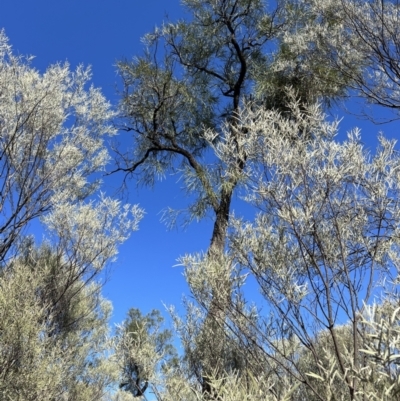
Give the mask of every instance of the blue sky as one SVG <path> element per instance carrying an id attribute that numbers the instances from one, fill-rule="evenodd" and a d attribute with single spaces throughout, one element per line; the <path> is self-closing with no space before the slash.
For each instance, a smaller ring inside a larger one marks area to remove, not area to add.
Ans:
<path id="1" fill-rule="evenodd" d="M 129 59 L 141 53 L 143 49 L 140 38 L 168 17 L 171 21 L 184 16 L 179 0 L 1 0 L 0 28 L 4 28 L 15 53 L 26 55 L 34 55 L 33 66 L 42 71 L 50 64 L 68 61 L 73 69 L 80 63 L 92 66 L 94 85 L 102 88 L 104 94 L 114 105 L 118 99 L 116 88 L 120 84 L 116 71 L 115 64 L 118 59 L 125 58 Z M 138 203 L 145 209 L 146 215 L 137 232 L 121 247 L 118 260 L 111 268 L 109 279 L 104 289 L 104 295 L 112 301 L 114 306 L 113 322 L 121 321 L 130 307 L 138 307 L 145 313 L 154 308 L 163 309 L 163 303 L 179 305 L 183 293 L 187 292 L 181 268 L 174 266 L 178 257 L 186 253 L 206 250 L 211 236 L 212 221 L 191 224 L 188 229 L 171 231 L 160 221 L 162 209 L 168 206 L 180 208 L 185 204 L 177 182 L 178 177 L 174 176 L 162 181 L 152 190 L 130 186 L 129 202 Z M 343 118 L 341 133 L 355 126 L 362 128 L 363 137 L 368 145 L 373 148 L 377 132 L 382 129 L 391 137 L 397 136 L 397 123 L 378 127 L 344 113 L 344 109 L 338 109 L 333 113 Z M 106 180 L 105 187 L 109 194 L 113 194 L 123 177 L 116 175 Z M 354 111 L 354 103 L 346 106 Z"/>

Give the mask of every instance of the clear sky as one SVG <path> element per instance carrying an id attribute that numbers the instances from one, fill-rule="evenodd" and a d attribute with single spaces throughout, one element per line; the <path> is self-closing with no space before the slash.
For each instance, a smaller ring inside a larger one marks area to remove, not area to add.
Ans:
<path id="1" fill-rule="evenodd" d="M 184 16 L 178 0 L 0 0 L 0 29 L 4 28 L 15 53 L 26 55 L 34 55 L 33 66 L 43 72 L 47 66 L 53 63 L 68 61 L 73 69 L 80 63 L 92 66 L 94 85 L 102 88 L 104 94 L 115 105 L 117 101 L 116 87 L 120 85 L 115 66 L 116 60 L 141 54 L 143 47 L 139 39 L 168 17 L 171 21 Z M 111 268 L 109 280 L 104 289 L 104 295 L 112 301 L 114 306 L 113 322 L 121 321 L 130 307 L 138 307 L 145 313 L 154 308 L 163 309 L 163 303 L 179 305 L 183 293 L 187 292 L 181 268 L 175 266 L 177 257 L 186 253 L 206 250 L 211 236 L 212 222 L 193 223 L 187 230 L 169 231 L 160 220 L 162 209 L 168 206 L 179 208 L 185 205 L 177 181 L 178 177 L 174 176 L 161 182 L 152 190 L 130 186 L 129 202 L 138 203 L 145 209 L 146 215 L 139 228 L 121 248 L 118 260 Z M 362 128 L 366 142 L 372 146 L 377 132 L 382 129 L 394 138 L 397 134 L 397 123 L 387 126 L 377 127 L 358 120 L 339 109 L 335 112 L 339 117 L 344 116 L 341 126 L 343 132 L 356 125 Z M 122 176 L 116 175 L 105 180 L 106 189 L 110 195 L 121 182 Z"/>

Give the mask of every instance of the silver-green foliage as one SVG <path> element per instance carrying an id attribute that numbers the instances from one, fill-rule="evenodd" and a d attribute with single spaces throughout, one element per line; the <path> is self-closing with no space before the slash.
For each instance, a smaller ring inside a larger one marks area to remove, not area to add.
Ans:
<path id="1" fill-rule="evenodd" d="M 187 280 L 197 305 L 187 302 L 187 317 L 173 317 L 185 351 L 181 362 L 163 371 L 154 372 L 153 390 L 158 400 L 186 399 L 257 400 L 394 400 L 398 399 L 399 321 L 399 299 L 395 295 L 398 288 L 400 259 L 399 251 L 400 207 L 398 202 L 400 187 L 400 158 L 394 143 L 380 136 L 377 151 L 372 155 L 364 148 L 359 131 L 354 129 L 343 142 L 336 139 L 338 123 L 327 121 L 319 106 L 310 106 L 305 111 L 293 93 L 288 90 L 289 105 L 294 119 L 290 120 L 277 111 L 258 108 L 251 104 L 242 108 L 234 128 L 246 127 L 248 137 L 242 141 L 248 156 L 248 168 L 235 172 L 246 185 L 246 199 L 260 210 L 254 222 L 232 217 L 229 238 L 229 247 L 222 258 L 215 260 L 209 254 L 187 255 L 181 258 Z M 224 163 L 230 163 L 234 147 L 232 129 L 227 123 L 224 141 L 213 143 L 213 131 L 208 131 L 209 144 Z M 263 299 L 251 304 L 252 296 L 245 288 L 250 280 L 258 286 Z M 210 311 L 224 310 L 224 315 L 214 314 L 212 324 L 205 324 L 210 317 Z M 206 370 L 209 389 L 206 393 L 201 385 Z M 293 137 L 300 130 L 308 134 L 294 142 Z"/>
<path id="2" fill-rule="evenodd" d="M 100 182 L 93 179 L 93 175 L 102 171 L 109 158 L 103 139 L 106 134 L 116 133 L 109 121 L 114 114 L 98 89 L 87 87 L 91 72 L 80 67 L 72 73 L 67 64 L 50 66 L 43 75 L 30 66 L 30 60 L 13 54 L 5 34 L 0 31 L 0 184 L 1 188 L 0 253 L 0 400 L 91 400 L 100 398 L 113 378 L 112 360 L 106 360 L 108 323 L 111 307 L 101 296 L 100 287 L 95 278 L 116 255 L 118 246 L 136 229 L 143 212 L 138 207 L 125 205 L 98 192 Z M 37 250 L 32 240 L 23 237 L 29 223 L 39 218 L 46 228 L 45 243 Z"/>
<path id="3" fill-rule="evenodd" d="M 135 397 L 146 396 L 146 389 L 155 385 L 157 381 L 156 377 L 157 373 L 161 368 L 164 372 L 167 368 L 167 365 L 173 365 L 177 360 L 176 352 L 171 343 L 172 333 L 170 330 L 161 330 L 163 319 L 159 311 L 155 310 L 146 315 L 142 315 L 139 309 L 131 308 L 128 312 L 127 318 L 122 325 L 117 326 L 116 333 L 113 339 L 113 344 L 115 352 L 115 360 L 121 373 L 119 380 L 119 388 L 131 394 Z"/>
<path id="4" fill-rule="evenodd" d="M 106 359 L 108 327 L 108 321 L 111 311 L 111 304 L 104 300 L 100 294 L 100 288 L 97 284 L 86 285 L 80 278 L 70 282 L 69 263 L 48 248 L 43 248 L 37 251 L 30 250 L 29 258 L 17 258 L 0 272 L 0 398 L 4 400 L 31 401 L 75 400 L 80 401 L 99 399 L 113 379 L 113 369 Z"/>
<path id="5" fill-rule="evenodd" d="M 341 27 L 332 19 L 311 18 L 301 7 L 293 14 L 297 2 L 283 1 L 271 6 L 260 0 L 187 0 L 182 3 L 191 16 L 176 23 L 167 23 L 144 37 L 146 47 L 144 55 L 131 61 L 122 61 L 117 64 L 124 84 L 120 105 L 121 129 L 131 134 L 133 142 L 132 149 L 118 149 L 116 171 L 121 171 L 128 175 L 138 175 L 139 181 L 152 185 L 157 177 L 172 172 L 182 176 L 184 189 L 191 199 L 188 208 L 188 220 L 204 218 L 207 214 L 214 218 L 214 225 L 208 252 L 209 262 L 221 276 L 214 276 L 214 286 L 210 288 L 212 301 L 209 316 L 203 323 L 214 327 L 202 330 L 200 335 L 205 337 L 200 343 L 210 345 L 210 352 L 199 351 L 198 356 L 207 354 L 207 360 L 193 361 L 194 374 L 207 390 L 208 386 L 200 371 L 218 365 L 225 366 L 223 346 L 218 335 L 212 336 L 212 341 L 204 334 L 221 326 L 213 320 L 224 320 L 224 299 L 228 301 L 230 289 L 222 263 L 234 195 L 245 182 L 245 172 L 251 165 L 248 151 L 249 133 L 240 120 L 240 109 L 248 99 L 255 99 L 255 107 L 268 110 L 280 110 L 288 120 L 297 117 L 290 114 L 286 86 L 292 86 L 303 108 L 317 99 L 331 99 L 345 92 L 347 81 L 321 57 L 308 64 L 304 62 L 308 48 L 289 54 L 285 49 L 286 34 L 297 35 L 296 26 L 308 20 L 327 29 L 332 25 L 337 31 Z M 223 159 L 218 154 L 220 145 L 228 143 L 230 147 L 230 157 Z M 335 86 L 319 78 L 326 75 L 326 70 L 336 77 Z M 292 133 L 294 139 L 304 130 L 300 127 L 300 131 Z M 316 42 L 313 36 L 307 43 L 311 45 Z M 166 213 L 175 221 L 176 214 Z"/>
<path id="6" fill-rule="evenodd" d="M 190 218 L 202 218 L 208 211 L 216 220 L 207 254 L 187 255 L 181 258 L 190 289 L 200 308 L 189 306 L 187 321 L 176 319 L 186 353 L 181 366 L 171 377 L 185 389 L 191 388 L 195 397 L 234 399 L 254 398 L 257 391 L 266 399 L 314 397 L 323 400 L 338 398 L 358 399 L 364 382 L 360 372 L 370 360 L 362 354 L 368 338 L 360 334 L 366 305 L 379 290 L 393 292 L 397 285 L 398 191 L 399 159 L 393 143 L 382 138 L 376 156 L 371 157 L 362 145 L 359 134 L 355 129 L 343 144 L 335 140 L 337 123 L 328 123 L 316 101 L 336 99 L 355 87 L 370 100 L 379 102 L 378 95 L 390 106 L 397 101 L 396 57 L 381 59 L 380 55 L 396 55 L 397 5 L 391 2 L 281 1 L 274 10 L 257 0 L 185 0 L 184 4 L 192 16 L 190 20 L 166 24 L 145 37 L 146 51 L 143 57 L 118 63 L 125 87 L 120 107 L 123 129 L 133 134 L 134 148 L 119 152 L 117 170 L 130 174 L 137 173 L 144 182 L 152 184 L 157 176 L 170 172 L 183 174 L 185 190 L 196 200 L 189 208 Z M 239 187 L 243 190 L 245 200 L 261 211 L 253 223 L 232 216 L 231 202 Z M 266 303 L 264 314 L 260 305 L 249 305 L 244 285 L 250 279 L 256 282 Z M 166 383 L 158 393 L 159 399 L 168 399 L 170 387 Z M 321 387 L 319 376 L 325 379 L 326 385 Z M 325 348 L 333 352 L 321 356 Z"/>

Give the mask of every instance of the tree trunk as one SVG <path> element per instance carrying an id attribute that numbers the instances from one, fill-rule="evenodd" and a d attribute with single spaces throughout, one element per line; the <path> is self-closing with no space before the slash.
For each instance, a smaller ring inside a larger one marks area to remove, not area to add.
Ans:
<path id="1" fill-rule="evenodd" d="M 208 250 L 207 257 L 212 264 L 216 264 L 215 270 L 219 273 L 213 283 L 212 290 L 212 298 L 204 325 L 203 330 L 203 337 L 201 341 L 206 350 L 204 354 L 203 366 L 202 389 L 205 396 L 210 399 L 218 399 L 218 395 L 212 387 L 210 381 L 210 377 L 217 377 L 222 376 L 226 368 L 225 354 L 224 350 L 225 346 L 225 330 L 224 325 L 227 311 L 231 296 L 231 284 L 226 269 L 224 257 L 224 253 L 227 233 L 229 222 L 230 208 L 233 191 L 232 189 L 222 191 L 214 225 L 209 249 Z"/>

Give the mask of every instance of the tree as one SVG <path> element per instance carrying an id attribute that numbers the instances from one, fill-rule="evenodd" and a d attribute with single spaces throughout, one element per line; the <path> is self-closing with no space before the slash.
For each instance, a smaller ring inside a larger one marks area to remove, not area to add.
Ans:
<path id="1" fill-rule="evenodd" d="M 101 297 L 99 284 L 85 285 L 81 278 L 65 287 L 65 283 L 68 279 L 61 259 L 50 248 L 43 248 L 36 251 L 31 250 L 29 263 L 24 258 L 17 258 L 0 272 L 0 398 L 5 399 L 33 401 L 75 400 L 84 401 L 99 399 L 114 379 L 113 366 L 106 360 L 108 325 L 108 321 L 111 311 L 111 305 Z"/>
<path id="2" fill-rule="evenodd" d="M 392 142 L 380 137 L 380 146 L 372 158 L 363 148 L 358 131 L 353 131 L 343 143 L 335 142 L 336 123 L 326 123 L 318 107 L 309 108 L 308 113 L 302 113 L 300 106 L 293 95 L 292 112 L 298 119 L 289 121 L 276 111 L 254 110 L 249 106 L 241 116 L 241 121 L 248 129 L 248 166 L 249 188 L 247 199 L 261 211 L 253 223 L 233 218 L 229 253 L 226 260 L 235 292 L 231 299 L 228 330 L 239 338 L 244 338 L 265 354 L 260 363 L 271 360 L 278 364 L 281 371 L 294 377 L 296 381 L 304 384 L 321 400 L 330 399 L 315 388 L 307 372 L 300 368 L 301 360 L 298 351 L 294 352 L 291 342 L 308 350 L 318 370 L 312 373 L 328 380 L 316 340 L 321 332 L 325 332 L 332 344 L 335 366 L 331 372 L 347 390 L 349 400 L 359 399 L 361 382 L 358 372 L 366 368 L 365 361 L 360 355 L 366 339 L 360 336 L 363 312 L 378 291 L 386 290 L 390 294 L 395 293 L 398 281 L 399 177 L 400 158 Z M 214 279 L 209 269 L 207 279 L 202 275 L 207 267 L 192 258 L 187 258 L 185 262 L 194 294 L 203 302 L 206 289 Z M 254 277 L 272 315 L 261 315 L 261 308 L 248 308 L 243 285 L 248 274 Z M 339 339 L 340 327 L 345 323 L 349 325 L 351 340 L 344 352 Z M 224 160 L 231 157 L 231 146 L 228 142 L 218 144 L 219 156 Z M 299 131 L 299 124 L 310 133 L 293 143 L 292 134 Z"/>
<path id="3" fill-rule="evenodd" d="M 158 369 L 166 369 L 165 364 L 172 364 L 176 363 L 176 352 L 171 343 L 172 333 L 170 330 L 161 330 L 161 326 L 164 320 L 159 311 L 155 310 L 144 316 L 138 309 L 132 308 L 128 311 L 128 316 L 124 323 L 117 328 L 117 332 L 114 341 L 115 354 L 121 373 L 121 377 L 119 388 L 130 393 L 134 397 L 140 397 L 144 395 L 150 383 L 155 376 Z"/>
<path id="4" fill-rule="evenodd" d="M 393 142 L 380 137 L 380 145 L 372 157 L 362 144 L 360 133 L 355 129 L 343 143 L 336 141 L 337 122 L 327 122 L 318 104 L 305 110 L 294 94 L 289 92 L 291 114 L 297 118 L 289 119 L 276 110 L 267 110 L 250 104 L 238 113 L 238 121 L 247 128 L 247 165 L 243 172 L 243 181 L 247 183 L 247 200 L 261 211 L 253 223 L 232 217 L 229 235 L 229 248 L 222 260 L 229 286 L 219 288 L 226 316 L 217 328 L 205 325 L 212 303 L 216 306 L 212 291 L 222 268 L 214 261 L 201 255 L 187 255 L 181 259 L 192 294 L 197 304 L 187 303 L 187 318 L 175 317 L 176 326 L 184 347 L 184 356 L 176 373 L 165 378 L 173 383 L 166 392 L 159 391 L 158 400 L 174 399 L 170 391 L 176 391 L 175 399 L 191 399 L 186 390 L 192 391 L 193 399 L 207 399 L 207 394 L 222 400 L 256 399 L 279 400 L 330 400 L 398 399 L 398 325 L 399 241 L 400 211 L 398 202 L 400 186 L 399 176 L 400 158 Z M 214 349 L 214 344 L 220 346 L 221 364 L 208 371 L 207 381 L 210 391 L 205 394 L 193 380 L 193 376 L 200 382 L 204 377 L 203 362 Z M 225 140 L 214 144 L 214 153 L 226 164 L 232 157 L 231 127 L 226 126 Z M 266 303 L 250 304 L 245 284 L 251 278 L 255 280 Z M 385 291 L 388 295 L 373 307 L 371 303 Z M 293 143 L 293 137 L 301 129 L 306 134 Z M 229 304 L 225 304 L 229 290 Z"/>
<path id="5" fill-rule="evenodd" d="M 93 175 L 102 171 L 108 159 L 108 153 L 102 137 L 115 132 L 108 121 L 114 114 L 98 89 L 84 89 L 91 73 L 80 66 L 75 73 L 70 73 L 68 65 L 50 66 L 43 75 L 29 66 L 29 60 L 13 55 L 4 33 L 0 31 L 0 183 L 1 187 L 0 206 L 2 213 L 0 224 L 0 398 L 18 400 L 85 400 L 99 399 L 114 378 L 113 364 L 106 361 L 108 323 L 111 307 L 100 295 L 101 285 L 95 278 L 116 255 L 118 246 L 135 229 L 144 212 L 136 206 L 125 205 L 98 192 L 100 182 L 95 181 Z M 24 236 L 27 225 L 38 217 L 47 229 L 44 242 L 39 249 L 32 238 Z"/>
<path id="6" fill-rule="evenodd" d="M 225 269 L 224 256 L 233 195 L 241 187 L 248 158 L 247 149 L 248 131 L 239 118 L 240 107 L 246 99 L 255 98 L 257 107 L 279 110 L 291 119 L 286 103 L 286 86 L 292 86 L 304 106 L 319 98 L 328 100 L 343 93 L 347 83 L 338 76 L 335 86 L 319 78 L 329 70 L 333 76 L 337 70 L 330 69 L 322 57 L 303 68 L 304 53 L 288 53 L 285 49 L 283 38 L 294 29 L 304 16 L 295 14 L 291 2 L 281 2 L 270 12 L 262 0 L 187 0 L 182 3 L 192 15 L 192 20 L 168 23 L 145 37 L 146 53 L 132 62 L 122 61 L 117 64 L 125 86 L 120 106 L 121 129 L 133 134 L 134 148 L 126 151 L 117 150 L 117 166 L 114 172 L 124 172 L 126 176 L 137 175 L 140 182 L 152 185 L 156 177 L 171 172 L 182 172 L 187 193 L 197 198 L 189 208 L 189 220 L 211 215 L 214 221 L 209 249 L 205 257 L 214 273 L 219 270 L 210 289 L 213 301 L 208 305 L 209 311 L 202 333 L 213 332 L 224 325 L 226 307 L 230 302 L 230 271 Z M 197 375 L 206 392 L 210 390 L 205 377 L 218 367 L 223 371 L 223 344 L 207 340 L 210 350 L 201 361 L 193 361 L 193 370 L 200 362 L 203 378 Z M 216 146 L 227 141 L 231 147 L 230 158 L 222 161 L 215 155 Z M 294 134 L 293 140 L 302 133 L 302 128 Z M 213 339 L 218 342 L 221 336 L 214 335 Z M 332 18 L 323 23 L 332 25 Z"/>
<path id="7" fill-rule="evenodd" d="M 85 88 L 90 78 L 90 70 L 79 66 L 75 72 L 70 72 L 68 64 L 50 66 L 43 75 L 29 66 L 29 59 L 13 55 L 3 30 L 0 34 L 0 180 L 1 189 L 0 206 L 2 213 L 0 224 L 0 261 L 5 262 L 12 254 L 12 249 L 20 239 L 28 224 L 35 218 L 47 216 L 58 207 L 68 207 L 77 209 L 89 195 L 93 195 L 99 184 L 92 175 L 101 171 L 110 158 L 102 140 L 106 134 L 112 135 L 115 131 L 108 121 L 115 115 L 99 90 L 92 87 L 87 90 Z"/>
<path id="8" fill-rule="evenodd" d="M 172 172 L 182 173 L 188 194 L 197 194 L 197 200 L 189 207 L 189 220 L 210 214 L 215 221 L 207 254 L 189 255 L 180 258 L 196 305 L 189 303 L 186 319 L 175 318 L 185 353 L 178 366 L 168 371 L 156 393 L 157 400 L 182 399 L 336 400 L 395 399 L 398 395 L 397 375 L 398 347 L 397 299 L 382 300 L 376 313 L 369 313 L 372 300 L 385 290 L 393 299 L 398 287 L 399 159 L 393 143 L 381 137 L 377 154 L 371 157 L 363 147 L 358 131 L 351 132 L 347 141 L 340 143 L 335 140 L 337 123 L 328 123 L 316 101 L 329 106 L 329 102 L 356 90 L 370 101 L 396 109 L 397 83 L 397 30 L 398 6 L 392 2 L 334 2 L 330 1 L 282 2 L 270 13 L 261 1 L 224 1 L 188 0 L 183 2 L 192 13 L 192 20 L 165 25 L 146 37 L 146 54 L 132 62 L 123 61 L 118 65 L 125 85 L 121 105 L 122 129 L 133 134 L 135 149 L 118 153 L 116 170 L 135 175 L 146 184 L 153 184 L 157 176 Z M 241 188 L 247 201 L 261 211 L 253 223 L 231 215 L 231 200 Z M 265 301 L 265 306 L 249 304 L 244 284 L 251 279 L 256 282 Z M 386 323 L 379 314 L 390 317 Z"/>
<path id="9" fill-rule="evenodd" d="M 398 2 L 389 0 L 377 1 L 342 1 L 346 27 L 350 31 L 348 37 L 352 36 L 350 44 L 356 51 L 358 57 L 364 59 L 368 64 L 368 68 L 357 72 L 349 66 L 347 61 L 341 57 L 337 66 L 351 78 L 354 88 L 370 103 L 379 105 L 394 112 L 394 118 L 398 118 L 398 111 L 400 107 L 399 96 L 400 72 L 399 68 L 400 54 L 399 44 L 400 34 L 399 30 L 400 10 Z M 371 116 L 371 111 L 369 117 L 380 122 L 390 120 L 390 118 L 380 118 Z"/>
<path id="10" fill-rule="evenodd" d="M 297 26 L 294 35 L 287 35 L 284 42 L 290 54 L 303 52 L 305 64 L 312 63 L 317 54 L 317 59 L 321 57 L 325 59 L 331 70 L 335 70 L 336 74 L 321 74 L 319 78 L 335 86 L 341 82 L 336 79 L 342 76 L 351 90 L 351 95 L 361 96 L 370 104 L 382 106 L 379 110 L 379 115 L 374 115 L 374 109 L 363 107 L 362 112 L 363 117 L 382 123 L 398 118 L 399 100 L 399 80 L 400 76 L 399 65 L 400 56 L 399 49 L 399 28 L 400 10 L 398 1 L 386 0 L 342 0 L 338 2 L 328 0 L 318 1 L 300 2 L 299 6 L 308 18 L 305 23 Z M 316 26 L 312 22 L 316 15 L 334 21 L 333 29 L 326 29 L 326 25 Z M 387 115 L 388 110 L 393 113 Z"/>

